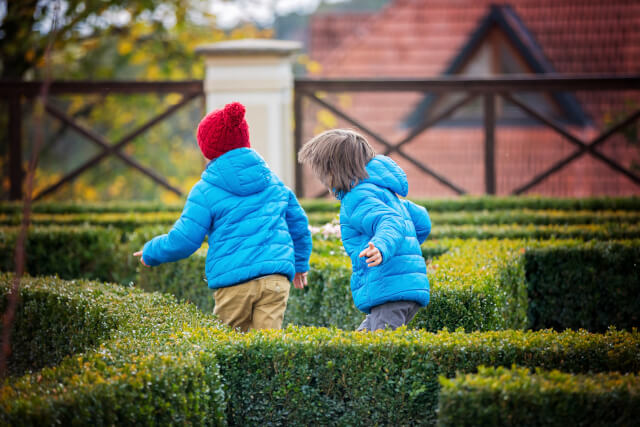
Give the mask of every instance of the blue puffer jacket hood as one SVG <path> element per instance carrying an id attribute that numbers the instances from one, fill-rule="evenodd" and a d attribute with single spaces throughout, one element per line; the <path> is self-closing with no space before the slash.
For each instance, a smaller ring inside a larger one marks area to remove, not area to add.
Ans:
<path id="1" fill-rule="evenodd" d="M 350 191 L 342 196 L 340 218 L 343 244 L 352 261 L 351 291 L 357 308 L 368 314 L 372 307 L 389 302 L 398 301 L 414 301 L 425 307 L 429 301 L 429 284 L 426 274 L 426 265 L 422 255 L 420 245 L 427 237 L 431 229 L 431 223 L 426 209 L 409 201 L 397 197 L 408 195 L 408 183 L 406 175 L 398 165 L 389 157 L 378 155 L 367 164 L 366 169 L 369 177 L 360 182 Z M 368 267 L 364 257 L 359 257 L 360 252 L 366 248 L 371 241 L 381 252 L 383 260 L 377 267 Z"/>
<path id="2" fill-rule="evenodd" d="M 380 187 L 385 188 L 405 198 L 408 193 L 408 183 L 406 174 L 391 158 L 381 155 L 377 155 L 367 164 L 366 169 L 369 177 L 361 182 L 364 183 L 372 183 Z"/>
<path id="3" fill-rule="evenodd" d="M 209 244 L 205 266 L 208 287 L 215 289 L 242 283 L 255 278 L 272 274 L 281 274 L 293 279 L 295 272 L 308 272 L 311 249 L 311 237 L 306 216 L 292 191 L 284 185 L 276 175 L 272 173 L 263 159 L 251 148 L 239 148 L 227 152 L 209 164 L 187 198 L 182 214 L 169 233 L 155 238 L 145 244 L 143 251 L 143 260 L 150 266 L 178 260 L 189 256 L 199 248 L 206 236 Z"/>
<path id="4" fill-rule="evenodd" d="M 226 153 L 215 160 L 210 162 L 201 176 L 203 180 L 224 190 L 236 195 L 245 196 L 263 191 L 268 185 L 271 178 L 271 172 L 267 166 L 266 162 L 262 159 L 256 151 L 248 148 L 239 148 Z"/>

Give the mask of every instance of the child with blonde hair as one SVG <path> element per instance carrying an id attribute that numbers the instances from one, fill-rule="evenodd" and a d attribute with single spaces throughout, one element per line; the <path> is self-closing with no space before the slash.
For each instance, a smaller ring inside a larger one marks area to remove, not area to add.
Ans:
<path id="1" fill-rule="evenodd" d="M 408 323 L 420 309 L 428 304 L 430 295 L 425 263 L 420 246 L 430 233 L 431 222 L 426 209 L 398 196 L 406 197 L 408 193 L 408 184 L 405 172 L 390 158 L 382 155 L 376 155 L 372 147 L 362 135 L 350 130 L 335 129 L 319 134 L 304 145 L 299 153 L 299 162 L 310 165 L 313 172 L 341 203 L 340 214 L 341 239 L 352 264 L 351 289 L 356 308 L 368 314 L 357 330 L 373 331 L 386 328 L 395 329 Z"/>
<path id="2" fill-rule="evenodd" d="M 215 291 L 215 314 L 226 324 L 244 331 L 251 329 L 276 329 L 281 327 L 290 289 L 290 280 L 299 289 L 305 286 L 312 244 L 307 218 L 295 196 L 269 168 L 260 155 L 250 147 L 249 135 L 244 106 L 236 102 L 205 115 L 198 127 L 197 140 L 204 157 L 210 161 L 200 179 L 191 190 L 181 215 L 169 233 L 154 238 L 145 244 L 143 250 L 135 253 L 145 266 L 153 266 L 187 257 L 197 250 L 207 236 L 209 246 L 205 267 L 208 286 Z"/>

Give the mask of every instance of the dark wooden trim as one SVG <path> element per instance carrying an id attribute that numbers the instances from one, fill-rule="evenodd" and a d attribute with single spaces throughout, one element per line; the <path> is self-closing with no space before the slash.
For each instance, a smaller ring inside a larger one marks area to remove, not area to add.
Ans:
<path id="1" fill-rule="evenodd" d="M 485 160 L 484 158 L 485 170 L 485 190 L 487 194 L 494 195 L 496 194 L 496 181 L 495 158 L 495 124 L 496 120 L 495 101 L 495 94 L 484 94 L 484 127 L 485 133 L 484 150 Z"/>
<path id="2" fill-rule="evenodd" d="M 22 153 L 22 127 L 21 98 L 18 94 L 8 98 L 8 114 L 9 118 L 8 129 L 8 137 L 9 141 L 8 152 L 8 157 L 9 161 L 8 168 L 10 185 L 9 194 L 10 200 L 21 200 L 23 195 L 22 186 L 24 177 Z"/>
<path id="3" fill-rule="evenodd" d="M 193 99 L 201 95 L 197 93 L 184 95 L 181 101 L 173 105 L 157 116 L 148 121 L 138 128 L 121 139 L 113 145 L 109 145 L 107 149 L 93 157 L 83 164 L 62 178 L 56 183 L 41 191 L 35 198 L 36 201 L 57 190 L 64 184 L 73 180 L 87 170 L 95 166 L 108 156 L 113 154 L 119 150 L 156 124 L 172 114 Z M 178 189 L 178 195 L 181 195 Z"/>
<path id="4" fill-rule="evenodd" d="M 51 95 L 74 94 L 132 94 L 153 93 L 157 94 L 176 93 L 188 94 L 193 93 L 204 94 L 203 80 L 191 80 L 189 81 L 56 81 L 52 82 L 49 91 Z M 37 81 L 28 82 L 22 81 L 14 81 L 0 80 L 0 96 L 8 96 L 20 94 L 26 97 L 34 97 L 39 96 L 43 82 Z"/>
<path id="5" fill-rule="evenodd" d="M 539 91 L 614 90 L 633 90 L 640 89 L 640 74 L 619 76 L 605 75 L 570 75 L 546 74 L 537 76 L 525 75 L 519 75 L 479 78 L 457 77 L 443 77 L 428 79 L 389 79 L 367 78 L 331 79 L 297 78 L 295 82 L 295 90 L 303 90 L 307 92 L 319 91 L 334 92 L 418 91 L 425 92 L 496 92 Z"/>

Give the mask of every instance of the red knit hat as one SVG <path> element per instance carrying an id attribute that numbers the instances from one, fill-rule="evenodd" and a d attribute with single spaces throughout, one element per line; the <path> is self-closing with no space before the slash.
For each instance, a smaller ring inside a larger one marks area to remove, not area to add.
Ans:
<path id="1" fill-rule="evenodd" d="M 235 102 L 226 105 L 223 109 L 213 111 L 205 116 L 199 124 L 197 132 L 197 138 L 198 144 L 204 156 L 210 160 L 218 157 L 230 150 L 243 147 L 250 147 L 249 135 L 247 122 L 244 120 L 245 108 L 242 104 Z"/>

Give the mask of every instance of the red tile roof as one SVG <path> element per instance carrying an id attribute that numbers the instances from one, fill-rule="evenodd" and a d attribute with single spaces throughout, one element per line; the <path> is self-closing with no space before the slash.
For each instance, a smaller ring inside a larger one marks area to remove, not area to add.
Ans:
<path id="1" fill-rule="evenodd" d="M 324 16 L 312 19 L 312 56 L 324 65 L 322 76 L 396 77 L 430 77 L 442 73 L 451 60 L 467 41 L 469 35 L 487 13 L 494 0 L 395 0 L 371 18 L 360 20 L 335 16 Z M 542 47 L 543 51 L 559 73 L 640 73 L 640 2 L 631 0 L 583 0 L 579 1 L 553 0 L 510 0 L 509 3 Z M 335 37 L 322 36 L 323 31 L 335 31 Z M 339 38 L 343 39 L 339 44 L 335 43 Z M 327 25 L 334 20 L 335 26 Z"/>
<path id="2" fill-rule="evenodd" d="M 328 17 L 314 18 L 311 54 L 322 66 L 320 77 L 433 77 L 441 74 L 469 41 L 469 37 L 488 13 L 493 0 L 395 0 L 375 15 L 361 19 Z M 535 38 L 549 62 L 560 73 L 594 73 L 623 74 L 640 72 L 640 2 L 628 0 L 513 0 L 508 3 Z M 406 146 L 406 152 L 472 193 L 484 192 L 483 131 L 481 127 L 459 128 L 439 127 L 430 129 Z M 508 193 L 573 151 L 575 147 L 546 127 L 500 127 L 496 130 L 497 187 L 499 195 Z M 586 155 L 534 188 L 531 193 L 564 196 L 640 194 L 640 188 L 602 163 Z M 421 93 L 353 93 L 341 99 L 348 101 L 341 108 L 394 143 L 407 132 L 398 126 L 424 97 Z M 625 99 L 639 99 L 636 93 L 580 92 L 575 96 L 598 125 L 602 123 L 606 112 L 620 110 Z M 445 196 L 454 193 L 397 155 L 392 155 L 408 173 L 411 196 Z M 600 149 L 628 166 L 638 156 L 620 136 L 606 143 Z M 305 139 L 331 125 L 313 119 L 318 111 L 313 107 L 305 109 Z M 598 132 L 594 129 L 572 129 L 578 136 L 588 139 Z M 313 195 L 318 185 L 308 175 L 306 195 Z M 335 126 L 354 127 L 339 120 Z M 321 34 L 332 31 L 331 37 Z"/>

